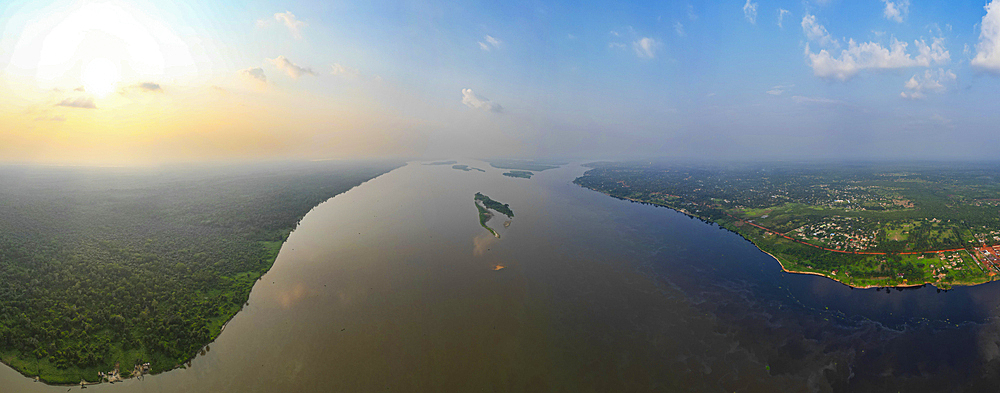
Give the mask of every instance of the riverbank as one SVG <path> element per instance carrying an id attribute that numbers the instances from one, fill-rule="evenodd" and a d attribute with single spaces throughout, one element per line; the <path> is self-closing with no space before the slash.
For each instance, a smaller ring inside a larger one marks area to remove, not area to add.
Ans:
<path id="1" fill-rule="evenodd" d="M 603 191 L 587 187 L 581 185 L 581 187 L 618 199 L 627 200 L 632 202 L 648 204 L 673 210 L 693 218 L 718 225 L 737 234 L 754 245 L 757 249 L 773 258 L 784 272 L 796 274 L 804 274 L 824 277 L 854 289 L 903 288 L 914 288 L 929 285 L 933 286 L 939 289 L 946 290 L 956 286 L 973 286 L 987 283 L 992 281 L 968 283 L 961 282 L 947 283 L 925 281 L 920 283 L 911 283 L 886 285 L 870 284 L 858 284 L 846 282 L 831 274 L 813 271 L 804 271 L 789 269 L 781 259 L 767 251 L 763 249 L 755 242 L 744 234 L 726 227 L 719 223 L 691 213 L 683 209 L 678 209 L 665 204 L 625 197 L 613 195 Z"/>

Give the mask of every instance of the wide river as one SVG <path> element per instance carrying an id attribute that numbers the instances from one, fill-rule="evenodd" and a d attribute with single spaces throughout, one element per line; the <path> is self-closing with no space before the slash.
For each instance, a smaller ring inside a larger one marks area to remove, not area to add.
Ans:
<path id="1" fill-rule="evenodd" d="M 532 179 L 509 178 L 480 161 L 460 162 L 487 170 L 484 174 L 413 162 L 329 200 L 310 211 L 284 245 L 273 268 L 255 285 L 248 305 L 210 346 L 185 368 L 122 383 L 90 386 L 90 392 L 236 392 L 317 391 L 351 392 L 534 391 L 600 392 L 619 391 L 952 391 L 996 388 L 1000 371 L 1000 286 L 992 284 L 941 292 L 932 287 L 907 290 L 855 290 L 821 277 L 783 273 L 777 262 L 735 234 L 668 209 L 618 200 L 570 183 L 587 169 L 575 164 L 537 173 Z M 472 196 L 478 191 L 509 205 L 516 215 L 507 228 L 499 216 L 489 222 L 502 235 L 498 240 L 480 226 Z M 67 388 L 36 383 L 5 366 L 0 368 L 0 392 L 64 392 Z"/>

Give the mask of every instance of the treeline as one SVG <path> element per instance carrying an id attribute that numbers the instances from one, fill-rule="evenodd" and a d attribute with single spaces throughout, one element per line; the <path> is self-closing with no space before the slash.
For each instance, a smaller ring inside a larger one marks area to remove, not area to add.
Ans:
<path id="1" fill-rule="evenodd" d="M 276 253 L 264 245 L 285 239 L 301 218 L 317 204 L 398 166 L 394 163 L 341 164 L 332 163 L 280 163 L 252 166 L 179 167 L 135 170 L 20 167 L 0 168 L 0 355 L 23 374 L 38 374 L 51 382 L 77 382 L 82 378 L 95 381 L 97 375 L 83 374 L 71 379 L 73 369 L 96 368 L 110 370 L 116 362 L 142 360 L 153 363 L 153 371 L 164 371 L 183 362 L 217 335 L 221 322 L 231 317 L 247 300 L 254 281 L 269 268 Z"/>
<path id="2" fill-rule="evenodd" d="M 513 218 L 514 214 L 510 208 L 508 204 L 503 204 L 488 197 L 478 192 L 475 195 L 475 200 L 483 203 L 484 207 L 491 209 L 505 215 L 510 218 Z"/>

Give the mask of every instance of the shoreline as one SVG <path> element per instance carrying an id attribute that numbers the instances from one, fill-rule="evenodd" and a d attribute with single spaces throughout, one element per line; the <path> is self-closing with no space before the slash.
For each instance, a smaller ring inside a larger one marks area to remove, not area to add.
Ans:
<path id="1" fill-rule="evenodd" d="M 92 381 L 71 382 L 69 383 L 61 382 L 51 383 L 37 375 L 32 376 L 25 373 L 4 361 L 0 360 L 3 365 L 17 372 L 23 376 L 36 382 L 39 382 L 47 386 L 62 387 L 69 387 L 98 385 L 106 383 L 111 384 L 124 382 L 138 377 L 133 374 L 127 378 L 120 378 L 116 381 L 108 381 L 104 380 Z M 155 372 L 143 372 L 142 376 L 159 374 L 175 370 L 183 367 L 186 368 L 185 363 L 189 363 L 195 358 L 208 346 L 215 342 L 222 333 L 226 327 L 238 314 L 244 310 L 247 304 L 244 304 L 224 321 L 220 327 L 218 333 L 214 335 L 210 341 L 206 343 L 184 360 L 173 367 Z M 248 301 L 251 294 L 258 281 L 261 281 L 266 274 L 273 268 L 281 249 L 287 241 L 289 235 L 286 235 L 279 246 L 278 251 L 271 260 L 268 269 L 260 274 L 255 280 L 247 297 Z M 298 228 L 296 227 L 289 230 L 289 234 Z"/>
<path id="2" fill-rule="evenodd" d="M 782 271 L 794 274 L 802 274 L 820 276 L 831 280 L 854 289 L 906 288 L 914 288 L 930 285 L 940 290 L 949 290 L 943 289 L 931 282 L 925 282 L 918 284 L 904 284 L 887 286 L 883 285 L 854 285 L 847 283 L 823 273 L 807 271 L 797 271 L 786 268 L 780 259 L 772 254 L 762 249 L 755 243 L 738 232 L 732 231 L 752 244 L 760 251 L 766 254 L 777 261 Z M 713 221 L 707 220 L 690 213 L 684 210 L 680 210 L 663 204 L 635 199 L 627 197 L 621 197 L 587 187 L 577 184 L 579 186 L 611 197 L 638 203 L 648 204 L 659 207 L 663 207 L 703 221 L 715 224 L 721 226 L 721 225 Z M 961 283 L 949 284 L 952 288 L 959 286 L 974 286 L 988 283 L 993 281 L 987 281 L 982 283 L 968 284 Z"/>

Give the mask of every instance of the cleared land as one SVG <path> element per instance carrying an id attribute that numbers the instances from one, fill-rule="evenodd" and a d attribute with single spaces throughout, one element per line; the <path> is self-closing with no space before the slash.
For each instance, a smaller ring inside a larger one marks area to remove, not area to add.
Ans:
<path id="1" fill-rule="evenodd" d="M 778 260 L 787 271 L 821 274 L 855 287 L 913 286 L 929 283 L 945 288 L 955 285 L 970 285 L 991 281 L 1000 270 L 1000 260 L 997 256 L 1000 240 L 1000 183 L 993 176 L 1000 169 L 991 164 L 828 165 L 746 164 L 721 167 L 671 164 L 598 163 L 575 183 L 616 197 L 665 206 L 719 225 L 738 233 Z"/>

